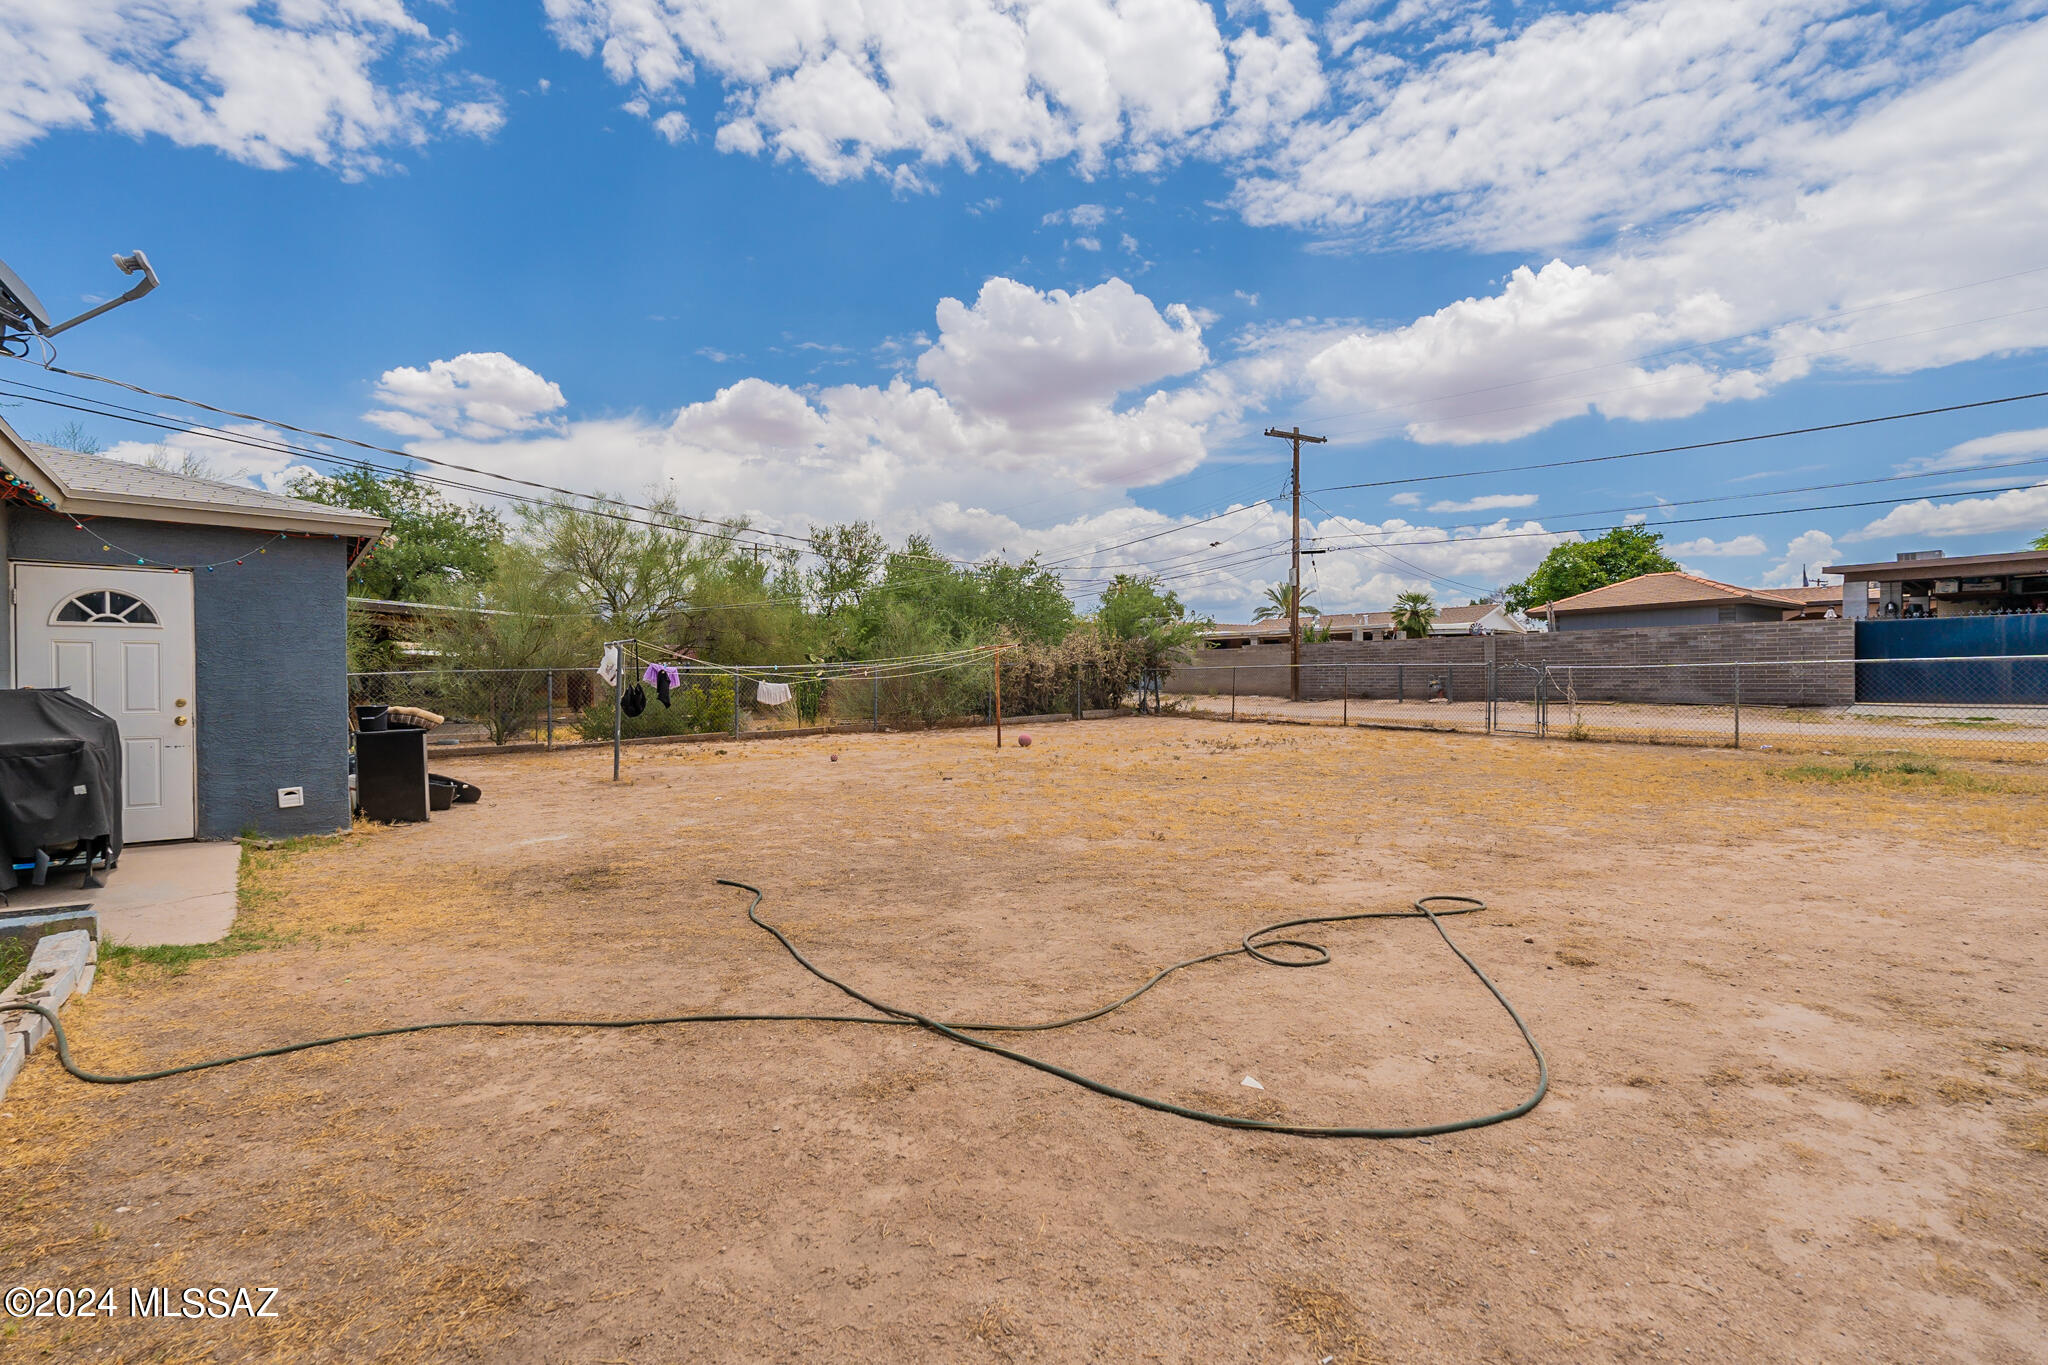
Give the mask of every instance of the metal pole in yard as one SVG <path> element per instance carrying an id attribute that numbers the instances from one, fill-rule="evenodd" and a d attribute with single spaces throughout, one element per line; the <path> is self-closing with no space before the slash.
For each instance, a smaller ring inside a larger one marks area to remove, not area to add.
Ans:
<path id="1" fill-rule="evenodd" d="M 1343 664 L 1342 724 L 1348 727 L 1348 706 L 1350 686 L 1350 664 Z"/>
<path id="2" fill-rule="evenodd" d="M 999 750 L 1002 745 L 1002 719 L 1000 657 L 1000 649 L 993 657 L 993 694 L 995 733 L 995 745 Z"/>
<path id="3" fill-rule="evenodd" d="M 550 669 L 547 673 L 545 683 L 547 689 L 546 710 L 546 746 L 551 750 L 553 742 L 553 712 L 554 672 Z"/>
<path id="4" fill-rule="evenodd" d="M 1742 674 L 1741 665 L 1738 661 L 1734 667 L 1733 747 L 1739 749 L 1741 745 L 1740 723 L 1741 719 L 1741 688 Z"/>
<path id="5" fill-rule="evenodd" d="M 875 732 L 879 732 L 879 676 L 871 674 L 871 680 L 873 692 L 872 704 L 873 708 L 872 728 Z"/>
<path id="6" fill-rule="evenodd" d="M 1397 704 L 1405 704 L 1405 667 L 1397 664 L 1396 668 L 1397 680 Z"/>
<path id="7" fill-rule="evenodd" d="M 614 642 L 613 647 L 618 650 L 617 662 L 618 666 L 614 682 L 614 727 L 613 780 L 618 782 L 620 775 L 620 761 L 622 734 L 622 700 L 625 671 L 623 646 L 621 642 Z"/>
<path id="8" fill-rule="evenodd" d="M 1232 676 L 1232 685 L 1230 719 L 1234 723 L 1237 707 L 1238 673 L 1237 666 L 1232 666 L 1231 670 Z"/>
<path id="9" fill-rule="evenodd" d="M 739 675 L 735 674 L 733 678 L 733 686 L 734 698 L 732 716 L 732 734 L 736 739 L 740 733 L 740 687 L 743 680 Z"/>

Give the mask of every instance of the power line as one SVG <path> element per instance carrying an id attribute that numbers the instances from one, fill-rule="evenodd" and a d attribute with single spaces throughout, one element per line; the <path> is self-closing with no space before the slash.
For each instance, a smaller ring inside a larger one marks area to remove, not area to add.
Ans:
<path id="1" fill-rule="evenodd" d="M 1381 558 L 1420 574 L 1432 582 L 1449 585 L 1485 595 L 1493 593 L 1494 589 L 1473 584 L 1453 578 L 1436 574 L 1423 567 L 1376 546 L 1360 546 L 1378 554 Z M 1310 502 L 1332 518 L 1342 518 L 1335 512 L 1311 497 Z"/>
<path id="2" fill-rule="evenodd" d="M 81 400 L 73 403 L 18 392 L 10 394 L 26 401 L 169 432 L 199 431 L 214 440 L 272 454 L 293 456 L 320 463 L 371 470 L 438 486 L 538 506 L 551 506 L 550 500 L 414 470 L 398 468 L 294 443 L 188 421 L 175 422 L 161 415 L 104 400 L 95 400 L 18 380 L 0 380 L 0 384 Z M 607 495 L 582 493 L 524 480 L 510 480 L 566 495 L 697 524 L 688 528 L 596 508 L 579 509 L 590 514 L 670 532 L 682 531 L 753 549 L 757 544 L 750 536 L 769 535 L 799 542 L 796 552 L 822 558 L 805 537 L 750 527 L 737 534 L 700 528 L 712 525 L 731 527 L 732 523 L 632 502 Z M 1102 546 L 1088 546 L 1072 552 L 1054 551 L 1056 557 L 1040 565 L 1058 572 L 1062 563 L 1087 556 L 1099 555 L 1218 519 L 1269 501 L 1265 499 L 1152 534 Z M 289 423 L 243 414 L 193 400 L 183 400 L 116 380 L 101 381 L 173 401 L 187 401 L 207 410 L 317 436 L 326 436 Z M 336 437 L 360 448 L 463 471 L 471 467 Z M 931 554 L 930 558 L 958 567 L 973 567 L 986 561 Z M 484 471 L 483 477 L 508 478 Z"/>
<path id="3" fill-rule="evenodd" d="M 609 495 L 585 492 L 380 445 L 271 418 L 219 406 L 190 397 L 159 391 L 113 378 L 52 365 L 41 368 L 70 377 L 109 385 L 147 396 L 296 433 L 310 438 L 332 441 L 365 450 L 572 498 L 608 503 L 642 511 L 658 510 Z M 762 531 L 758 533 L 802 542 L 807 538 L 779 532 Z M 51 393 L 64 392 L 11 379 L 10 383 Z M 676 513 L 682 520 L 717 522 L 713 519 Z"/>
<path id="4" fill-rule="evenodd" d="M 2044 390 L 1931 408 L 1657 448 L 1477 470 L 1411 476 L 1325 487 L 1306 491 L 1318 493 L 1385 487 L 1586 465 L 1731 446 L 1802 435 L 1821 433 L 1983 408 L 2048 397 L 2048 390 Z"/>
<path id="5" fill-rule="evenodd" d="M 1659 525 L 1685 525 L 1880 506 L 1893 506 L 1927 499 L 1924 493 L 1891 498 L 1728 513 L 1688 518 L 1673 518 L 1663 521 Z M 1385 542 L 1360 540 L 1347 544 L 1331 545 L 1331 549 L 1373 549 L 1383 544 L 1417 547 L 1452 544 L 1463 545 L 1502 540 L 1566 536 L 1613 529 L 1613 522 L 1588 527 L 1543 529 L 1435 539 Z M 2045 486 L 2038 482 L 1968 491 L 1971 497 L 2029 490 Z"/>
<path id="6" fill-rule="evenodd" d="M 220 442 L 271 454 L 387 473 L 440 487 L 478 493 L 537 506 L 553 505 L 546 499 L 481 486 L 435 474 L 400 469 L 289 442 L 192 423 L 175 423 L 116 404 L 102 404 L 101 400 L 68 403 L 27 393 L 12 393 L 12 386 L 41 389 L 12 380 L 0 380 L 0 390 L 26 401 L 167 431 L 199 431 Z M 579 508 L 581 513 L 671 533 L 680 533 L 728 542 L 742 549 L 760 548 L 747 534 L 705 529 L 710 519 L 674 513 L 680 519 L 700 524 L 686 527 L 597 507 Z M 1181 524 L 1162 532 L 1083 550 L 1086 555 L 1099 555 L 1248 510 L 1250 505 Z M 800 592 L 737 603 L 716 604 L 695 610 L 724 610 L 776 605 L 802 599 Z M 957 567 L 974 568 L 989 560 L 965 560 L 939 555 L 921 556 Z M 903 590 L 939 580 L 939 574 L 903 582 L 895 590 Z M 1056 560 L 1037 566 L 1064 577 L 1070 573 Z M 610 505 L 637 509 L 643 506 L 613 498 L 603 498 Z M 1143 569 L 1147 561 L 1132 561 L 1129 567 Z M 817 558 L 815 549 L 799 550 Z M 645 509 L 664 516 L 663 509 Z"/>

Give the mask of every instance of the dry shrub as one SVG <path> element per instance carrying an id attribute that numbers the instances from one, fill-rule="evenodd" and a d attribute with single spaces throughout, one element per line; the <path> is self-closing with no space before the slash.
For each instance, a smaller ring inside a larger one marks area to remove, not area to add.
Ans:
<path id="1" fill-rule="evenodd" d="M 1025 643 L 1005 650 L 1001 658 L 1004 711 L 1019 715 L 1074 711 L 1078 695 L 1079 710 L 1112 708 L 1137 686 L 1149 660 L 1144 639 L 1123 639 L 1083 625 L 1056 644 Z"/>

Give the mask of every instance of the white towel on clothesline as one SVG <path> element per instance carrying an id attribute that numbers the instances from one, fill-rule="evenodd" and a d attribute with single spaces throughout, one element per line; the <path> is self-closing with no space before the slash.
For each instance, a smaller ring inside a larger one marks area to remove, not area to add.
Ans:
<path id="1" fill-rule="evenodd" d="M 777 682 L 759 682 L 757 686 L 756 700 L 760 705 L 773 706 L 784 704 L 790 699 L 791 689 L 787 683 Z"/>
<path id="2" fill-rule="evenodd" d="M 617 645 L 607 645 L 601 659 L 595 670 L 602 680 L 609 686 L 615 686 L 619 678 L 620 666 L 620 655 Z"/>

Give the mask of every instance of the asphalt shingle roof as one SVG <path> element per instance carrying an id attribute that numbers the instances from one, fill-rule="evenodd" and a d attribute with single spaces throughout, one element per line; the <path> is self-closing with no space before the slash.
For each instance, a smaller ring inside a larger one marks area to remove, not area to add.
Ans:
<path id="1" fill-rule="evenodd" d="M 360 527 L 363 534 L 375 533 L 385 522 L 371 514 L 282 495 L 243 484 L 195 477 L 156 469 L 129 461 L 71 451 L 41 443 L 30 443 L 31 454 L 73 494 L 135 500 L 159 505 L 172 504 L 316 517 L 324 521 Z"/>

